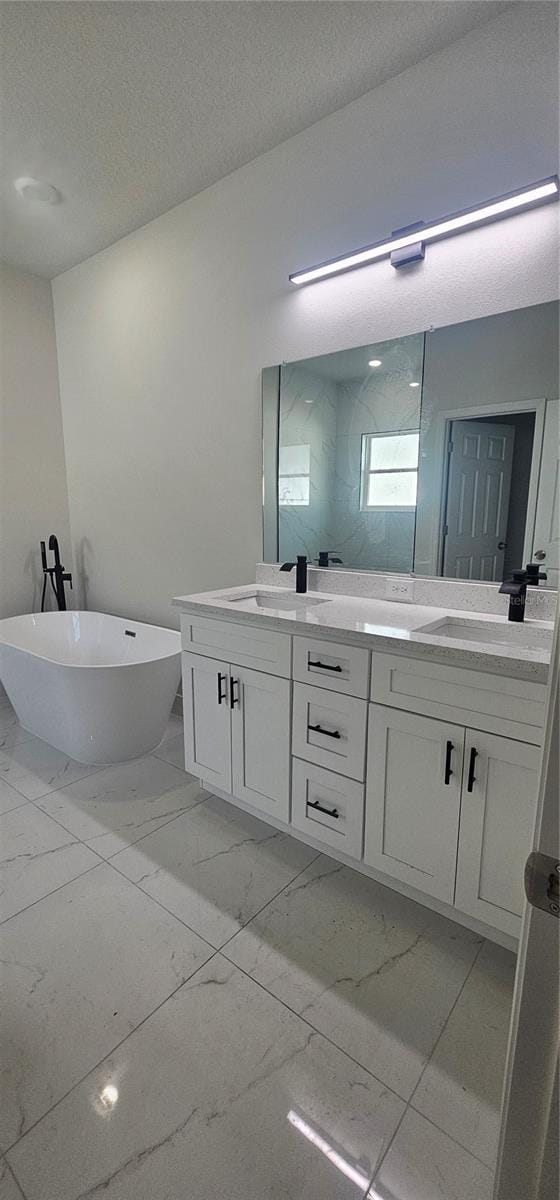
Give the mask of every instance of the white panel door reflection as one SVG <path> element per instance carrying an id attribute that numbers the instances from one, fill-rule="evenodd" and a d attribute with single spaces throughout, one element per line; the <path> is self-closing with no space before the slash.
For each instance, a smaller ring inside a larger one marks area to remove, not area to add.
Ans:
<path id="1" fill-rule="evenodd" d="M 515 426 L 476 420 L 461 420 L 452 422 L 448 456 L 447 498 L 444 528 L 443 576 L 496 582 L 503 579 L 515 433 Z"/>

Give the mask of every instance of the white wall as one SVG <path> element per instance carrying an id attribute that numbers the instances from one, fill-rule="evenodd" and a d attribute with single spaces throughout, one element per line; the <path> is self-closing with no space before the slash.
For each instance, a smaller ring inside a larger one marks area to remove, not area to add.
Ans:
<path id="1" fill-rule="evenodd" d="M 1 264 L 0 274 L 0 618 L 36 610 L 39 606 L 42 577 L 38 542 L 54 532 L 58 535 L 64 555 L 64 566 L 70 567 L 71 551 L 68 505 L 51 289 L 49 282 Z"/>
<path id="2" fill-rule="evenodd" d="M 54 293 L 73 538 L 78 558 L 86 573 L 89 605 L 170 624 L 176 620 L 169 604 L 171 595 L 251 580 L 261 548 L 260 368 L 551 299 L 557 296 L 557 264 L 553 248 L 559 206 L 552 206 L 431 246 L 423 266 L 399 274 L 386 262 L 298 291 L 287 285 L 288 272 L 377 238 L 416 219 L 441 215 L 553 173 L 557 154 L 557 50 L 555 5 L 515 5 L 503 16 L 322 121 L 55 281 Z"/>

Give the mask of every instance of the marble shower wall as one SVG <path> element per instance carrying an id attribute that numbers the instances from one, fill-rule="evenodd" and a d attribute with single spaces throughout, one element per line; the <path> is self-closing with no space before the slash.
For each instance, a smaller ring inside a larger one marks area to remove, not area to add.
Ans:
<path id="1" fill-rule="evenodd" d="M 303 364 L 289 364 L 281 370 L 280 445 L 311 445 L 310 505 L 306 506 L 279 506 L 279 543 L 281 560 L 291 559 L 298 553 L 306 553 L 310 559 L 316 558 L 320 548 L 337 552 L 346 567 L 407 572 L 413 570 L 415 513 L 390 510 L 364 511 L 360 506 L 362 442 L 363 434 L 419 430 L 422 387 L 411 388 L 409 384 L 422 382 L 424 335 L 420 334 L 327 357 Z M 367 358 L 380 358 L 381 367 L 367 368 Z"/>
<path id="2" fill-rule="evenodd" d="M 281 366 L 280 413 L 280 447 L 310 446 L 309 505 L 279 505 L 279 552 L 281 561 L 294 560 L 297 554 L 306 554 L 310 560 L 317 557 L 320 549 L 333 549 L 329 542 L 331 521 L 330 514 L 332 486 L 334 473 L 337 408 L 337 386 L 332 380 L 320 377 L 298 363 Z"/>

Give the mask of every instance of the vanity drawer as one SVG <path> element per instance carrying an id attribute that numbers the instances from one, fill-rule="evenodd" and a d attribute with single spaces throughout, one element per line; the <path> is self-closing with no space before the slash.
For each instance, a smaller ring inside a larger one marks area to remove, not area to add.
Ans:
<path id="1" fill-rule="evenodd" d="M 364 781 L 367 710 L 366 701 L 301 684 L 294 683 L 292 747 L 294 755 L 360 781 Z"/>
<path id="2" fill-rule="evenodd" d="M 369 676 L 369 651 L 363 648 L 347 646 L 343 644 L 304 637 L 295 636 L 293 640 L 293 678 L 303 683 L 307 683 L 353 696 L 366 698 L 368 694 Z"/>
<path id="3" fill-rule="evenodd" d="M 294 758 L 292 765 L 292 823 L 295 828 L 308 835 L 357 859 L 361 859 L 364 818 L 364 788 L 362 784 L 315 765 Z"/>
<path id="4" fill-rule="evenodd" d="M 181 617 L 182 648 L 198 654 L 227 660 L 231 664 L 255 668 L 264 672 L 289 678 L 291 674 L 291 636 L 268 629 L 235 622 L 230 622 L 183 613 Z"/>
<path id="5" fill-rule="evenodd" d="M 536 744 L 541 743 L 546 697 L 546 686 L 476 670 L 441 665 L 424 660 L 373 652 L 372 657 L 371 698 L 376 702 L 498 734 Z"/>

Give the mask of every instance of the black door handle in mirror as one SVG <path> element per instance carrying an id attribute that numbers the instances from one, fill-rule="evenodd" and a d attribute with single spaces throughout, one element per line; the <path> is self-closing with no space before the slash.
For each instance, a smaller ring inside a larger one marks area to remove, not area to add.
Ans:
<path id="1" fill-rule="evenodd" d="M 336 808 L 331 810 L 323 806 L 317 801 L 312 801 L 314 802 L 307 801 L 307 807 L 321 812 L 325 814 L 334 819 L 339 819 L 340 815 Z"/>
<path id="2" fill-rule="evenodd" d="M 222 692 L 222 684 L 226 685 L 225 684 L 227 676 L 219 671 L 217 678 L 218 705 L 221 705 L 226 699 L 226 691 Z"/>
<path id="3" fill-rule="evenodd" d="M 449 739 L 446 744 L 446 753 L 445 766 L 444 781 L 445 785 L 449 785 L 450 779 L 454 772 L 451 767 L 452 754 L 454 749 L 454 745 Z"/>
<path id="4" fill-rule="evenodd" d="M 507 547 L 507 543 L 504 541 L 500 541 L 497 548 L 500 550 L 504 549 Z"/>
<path id="5" fill-rule="evenodd" d="M 308 724 L 308 730 L 319 733 L 326 736 L 331 737 L 335 739 L 340 739 L 341 735 L 339 731 L 330 731 L 322 728 L 320 724 L 314 725 Z"/>
<path id="6" fill-rule="evenodd" d="M 474 783 L 477 780 L 474 772 L 476 759 L 478 756 L 478 751 L 472 746 L 470 753 L 467 788 L 467 792 L 472 792 Z"/>
<path id="7" fill-rule="evenodd" d="M 342 667 L 339 665 L 335 665 L 325 664 L 319 660 L 315 661 L 308 660 L 308 666 L 322 669 L 340 673 L 342 672 Z"/>
<path id="8" fill-rule="evenodd" d="M 230 677 L 230 706 L 233 710 L 236 704 L 239 705 L 239 680 L 232 677 Z M 235 693 L 237 688 L 237 694 Z"/>

